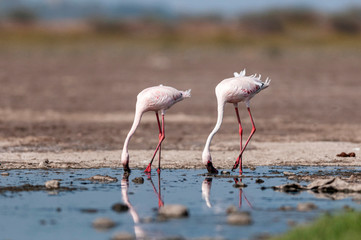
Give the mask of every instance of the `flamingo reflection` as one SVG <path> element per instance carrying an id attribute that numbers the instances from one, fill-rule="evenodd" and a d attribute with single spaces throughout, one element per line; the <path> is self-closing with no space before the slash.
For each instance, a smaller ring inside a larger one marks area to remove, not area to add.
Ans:
<path id="1" fill-rule="evenodd" d="M 147 236 L 143 229 L 140 227 L 141 220 L 137 212 L 129 200 L 128 192 L 129 190 L 129 174 L 125 173 L 121 181 L 121 190 L 123 202 L 127 205 L 129 209 L 129 213 L 130 213 L 134 222 L 134 230 L 136 238 L 137 239 L 145 239 Z M 160 174 L 158 174 L 158 192 L 153 182 L 150 174 L 148 174 L 147 177 L 151 184 L 154 191 L 158 198 L 158 206 L 159 208 L 164 205 L 164 203 L 161 197 L 160 178 Z"/>
<path id="2" fill-rule="evenodd" d="M 212 208 L 212 205 L 210 199 L 210 194 L 212 183 L 213 178 L 207 177 L 206 177 L 202 183 L 202 199 L 204 199 L 206 204 L 208 208 Z M 243 197 L 249 207 L 253 209 L 252 205 L 247 198 L 243 188 L 239 188 L 239 206 L 241 209 L 242 205 L 242 201 Z M 242 179 L 234 178 L 234 180 L 235 184 L 239 184 L 239 186 L 242 182 Z"/>

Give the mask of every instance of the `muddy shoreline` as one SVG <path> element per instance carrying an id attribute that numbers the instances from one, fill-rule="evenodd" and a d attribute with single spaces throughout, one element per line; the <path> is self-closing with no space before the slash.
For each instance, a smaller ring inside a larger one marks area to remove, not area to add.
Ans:
<path id="1" fill-rule="evenodd" d="M 244 154 L 243 161 L 245 167 L 254 166 L 355 166 L 361 166 L 360 148 L 360 144 L 344 142 L 295 142 L 291 143 L 273 142 L 252 142 L 249 149 Z M 108 151 L 101 150 L 97 151 L 64 151 L 56 153 L 54 152 L 12 152 L 0 154 L 0 169 L 43 168 L 86 168 L 121 167 L 120 160 L 121 150 L 116 150 Z M 194 168 L 204 168 L 201 159 L 201 151 L 195 150 L 164 150 L 162 153 L 162 160 L 161 164 L 163 168 L 185 169 Z M 212 153 L 214 164 L 217 168 L 227 169 L 233 166 L 234 160 L 237 156 L 237 151 L 227 151 L 213 150 Z M 134 150 L 130 149 L 130 168 L 145 168 L 154 150 Z M 355 152 L 357 157 L 336 157 L 341 152 Z"/>

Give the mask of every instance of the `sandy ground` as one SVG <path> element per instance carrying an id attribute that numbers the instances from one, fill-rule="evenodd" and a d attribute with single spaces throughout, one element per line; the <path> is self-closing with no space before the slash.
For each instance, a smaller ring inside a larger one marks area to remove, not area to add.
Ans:
<path id="1" fill-rule="evenodd" d="M 0 169 L 50 167 L 119 167 L 120 150 L 132 123 L 136 94 L 145 87 L 162 84 L 184 89 L 192 88 L 192 98 L 176 104 L 166 114 L 166 139 L 163 145 L 163 167 L 176 168 L 202 167 L 200 157 L 206 138 L 216 122 L 216 103 L 214 88 L 220 80 L 232 76 L 234 72 L 246 68 L 250 74 L 259 73 L 272 78 L 271 86 L 252 99 L 251 109 L 258 129 L 244 155 L 244 164 L 248 166 L 265 165 L 360 165 L 361 130 L 360 71 L 361 50 L 349 48 L 316 48 L 276 49 L 268 47 L 236 48 L 207 47 L 201 48 L 157 48 L 133 46 L 99 45 L 82 47 L 54 46 L 48 48 L 40 47 L 0 48 Z M 231 168 L 239 150 L 238 127 L 232 105 L 227 105 L 225 113 L 225 120 L 211 147 L 215 165 L 220 168 Z M 131 166 L 144 168 L 150 158 L 158 140 L 154 113 L 146 113 L 130 144 Z M 250 130 L 250 122 L 243 103 L 240 108 L 246 138 Z M 335 155 L 341 152 L 356 152 L 356 158 L 340 158 Z M 42 164 L 47 159 L 49 164 Z"/>
<path id="2" fill-rule="evenodd" d="M 361 166 L 360 150 L 361 144 L 357 144 L 342 142 L 298 142 L 288 143 L 266 142 L 253 142 L 249 151 L 245 152 L 243 159 L 244 165 L 246 167 L 265 165 L 278 166 L 285 165 L 294 166 L 298 165 L 333 166 Z M 57 153 L 42 153 L 36 152 L 14 153 L 5 153 L 1 154 L 1 169 L 26 168 L 86 168 L 117 167 L 121 166 L 119 159 L 121 151 L 84 151 L 78 152 L 74 151 L 70 152 L 65 152 Z M 162 152 L 163 159 L 162 164 L 162 168 L 203 168 L 201 161 L 201 152 L 192 150 L 167 150 Z M 219 151 L 212 151 L 215 166 L 218 168 L 231 169 L 237 156 L 237 151 Z M 148 164 L 153 152 L 149 150 L 134 150 L 130 152 L 132 159 L 129 164 L 133 168 L 145 168 Z M 336 157 L 336 155 L 345 150 L 356 152 L 357 157 Z M 154 167 L 157 168 L 157 161 L 154 161 Z"/>

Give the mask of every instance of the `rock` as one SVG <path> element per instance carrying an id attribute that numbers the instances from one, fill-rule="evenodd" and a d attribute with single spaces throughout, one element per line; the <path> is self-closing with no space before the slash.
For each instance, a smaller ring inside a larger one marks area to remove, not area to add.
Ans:
<path id="1" fill-rule="evenodd" d="M 256 169 L 256 167 L 250 167 L 248 168 L 252 171 L 255 171 Z"/>
<path id="2" fill-rule="evenodd" d="M 116 223 L 112 220 L 108 218 L 98 218 L 94 220 L 92 224 L 94 228 L 98 229 L 99 230 L 107 230 L 114 227 L 115 225 L 116 227 Z"/>
<path id="3" fill-rule="evenodd" d="M 233 225 L 250 225 L 252 222 L 252 220 L 249 213 L 247 212 L 236 212 L 238 213 L 233 213 L 228 216 L 227 219 L 227 223 Z"/>
<path id="4" fill-rule="evenodd" d="M 187 207 L 184 206 L 179 204 L 172 204 L 168 205 L 165 205 L 159 209 L 158 214 L 163 217 L 168 218 L 177 218 L 188 217 L 189 215 Z"/>
<path id="5" fill-rule="evenodd" d="M 48 163 L 49 165 L 49 161 L 50 160 L 46 159 L 42 161 L 41 161 L 38 166 L 40 167 L 38 168 L 47 168 Z"/>
<path id="6" fill-rule="evenodd" d="M 122 203 L 116 203 L 112 205 L 112 210 L 119 213 L 128 211 L 129 209 L 130 208 L 126 205 Z"/>
<path id="7" fill-rule="evenodd" d="M 338 177 L 332 177 L 334 178 L 324 179 L 318 179 L 314 181 L 306 187 L 314 192 L 323 193 L 347 192 L 361 192 L 361 183 L 349 183 L 343 180 Z"/>
<path id="8" fill-rule="evenodd" d="M 226 211 L 227 215 L 231 214 L 236 213 L 238 212 L 238 208 L 236 206 L 232 205 L 230 206 L 226 209 Z"/>
<path id="9" fill-rule="evenodd" d="M 297 210 L 303 212 L 310 211 L 318 208 L 317 207 L 314 203 L 308 202 L 304 202 L 306 203 L 299 203 L 297 206 Z"/>
<path id="10" fill-rule="evenodd" d="M 1 176 L 9 176 L 9 173 L 7 172 L 3 172 L 2 171 Z"/>
<path id="11" fill-rule="evenodd" d="M 111 239 L 112 240 L 131 240 L 136 239 L 135 236 L 127 232 L 117 232 L 119 233 L 115 233 Z"/>
<path id="12" fill-rule="evenodd" d="M 143 184 L 144 182 L 144 178 L 142 177 L 137 177 L 135 178 L 131 181 L 137 184 Z"/>
<path id="13" fill-rule="evenodd" d="M 302 190 L 305 190 L 306 188 L 297 183 L 289 183 L 291 184 L 286 184 L 278 186 L 271 187 L 275 190 L 276 190 L 288 193 L 293 193 L 298 192 Z"/>
<path id="14" fill-rule="evenodd" d="M 342 153 L 335 155 L 338 157 L 356 157 L 356 154 L 353 152 L 348 153 L 348 154 L 344 152 L 340 152 Z"/>
<path id="15" fill-rule="evenodd" d="M 238 183 L 233 184 L 233 187 L 236 188 L 240 188 L 247 187 L 247 185 L 240 181 L 236 182 Z"/>
<path id="16" fill-rule="evenodd" d="M 89 214 L 93 213 L 97 213 L 99 211 L 96 209 L 90 208 L 87 208 L 79 210 L 83 213 L 91 213 Z"/>
<path id="17" fill-rule="evenodd" d="M 56 189 L 60 187 L 60 183 L 59 180 L 50 180 L 46 182 L 45 183 L 45 187 L 51 189 Z"/>
<path id="18" fill-rule="evenodd" d="M 282 173 L 287 176 L 294 175 L 296 174 L 292 172 L 288 172 L 286 171 Z"/>
<path id="19" fill-rule="evenodd" d="M 282 206 L 278 209 L 280 210 L 283 211 L 290 211 L 294 210 L 294 208 L 290 206 L 286 206 L 288 205 L 284 206 Z"/>
<path id="20" fill-rule="evenodd" d="M 255 183 L 259 184 L 264 183 L 264 180 L 260 179 L 256 179 L 255 182 Z"/>
<path id="21" fill-rule="evenodd" d="M 228 171 L 221 171 L 221 174 L 224 175 L 230 175 L 230 172 Z"/>
<path id="22" fill-rule="evenodd" d="M 118 180 L 117 178 L 108 176 L 109 175 L 102 176 L 104 175 L 96 175 L 89 178 L 85 179 L 81 179 L 84 180 L 96 181 L 103 182 L 117 182 Z"/>

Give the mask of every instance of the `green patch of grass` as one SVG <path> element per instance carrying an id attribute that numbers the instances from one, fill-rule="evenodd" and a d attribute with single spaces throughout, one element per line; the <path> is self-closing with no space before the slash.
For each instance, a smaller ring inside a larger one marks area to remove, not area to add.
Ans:
<path id="1" fill-rule="evenodd" d="M 274 240 L 300 240 L 304 239 L 311 240 L 340 240 L 338 239 L 347 240 L 356 240 L 360 239 L 361 233 L 361 212 L 356 212 L 351 211 L 335 215 L 325 215 L 321 217 L 316 221 L 306 225 L 297 227 L 293 229 L 284 235 L 278 237 L 272 239 Z"/>

